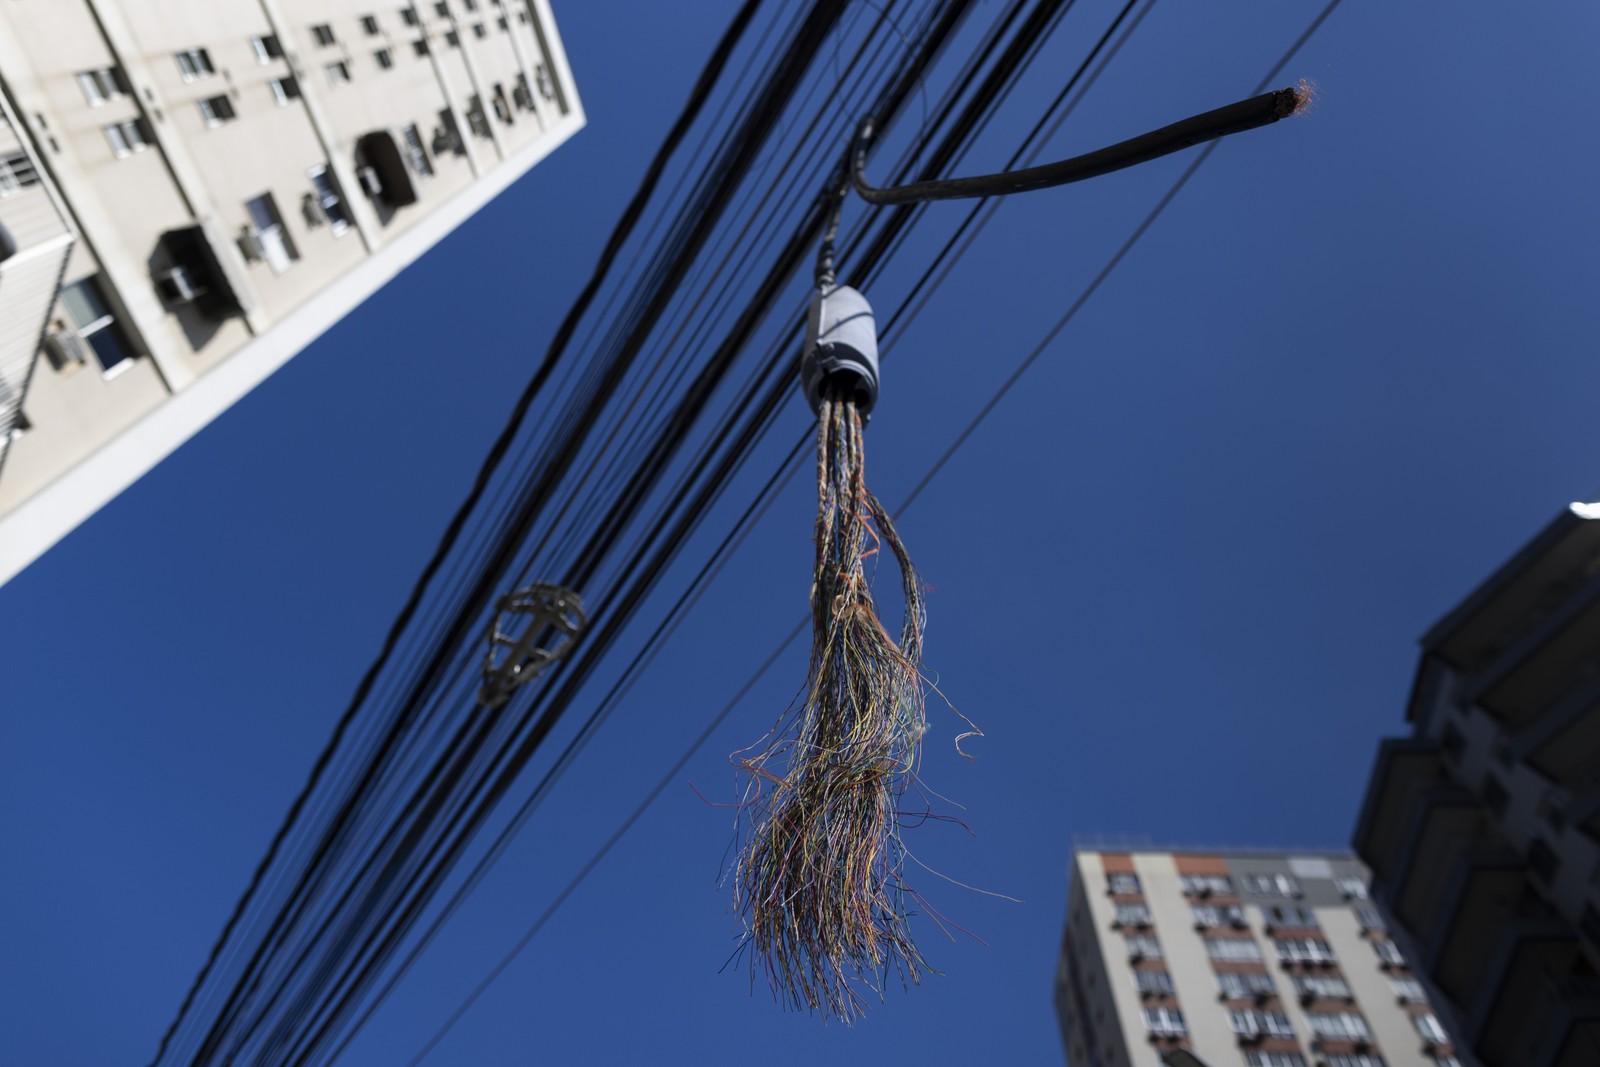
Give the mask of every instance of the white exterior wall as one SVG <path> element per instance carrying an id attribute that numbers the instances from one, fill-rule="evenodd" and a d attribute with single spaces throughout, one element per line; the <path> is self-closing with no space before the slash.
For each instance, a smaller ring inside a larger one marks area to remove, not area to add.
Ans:
<path id="1" fill-rule="evenodd" d="M 0 479 L 0 582 L 4 582 L 584 125 L 584 117 L 547 3 L 477 0 L 475 13 L 450 0 L 451 18 L 439 18 L 432 2 L 418 5 L 420 26 L 406 26 L 396 0 L 10 0 L 0 7 L 0 87 L 24 117 L 37 151 L 57 183 L 81 238 L 64 280 L 96 278 L 135 357 L 104 374 L 97 365 L 60 371 L 40 363 L 24 410 L 32 427 L 14 441 Z M 212 320 L 190 305 L 166 306 L 153 283 L 161 234 L 202 224 L 246 312 Z M 415 124 L 435 174 L 416 181 L 418 203 L 396 207 L 365 196 L 356 175 L 356 147 L 363 135 Z M 248 255 L 249 200 L 270 193 L 296 257 L 284 271 Z M 321 215 L 309 173 L 327 166 L 355 225 L 337 235 Z M 118 68 L 131 91 L 92 105 L 78 84 L 79 71 Z M 149 145 L 119 159 L 103 131 L 106 124 L 138 121 Z M 454 110 L 467 154 L 433 151 L 445 108 Z M 520 73 L 529 78 L 534 106 L 494 113 L 494 84 L 511 100 Z M 205 48 L 215 73 L 186 80 L 174 53 Z M 492 138 L 473 135 L 465 112 L 473 93 L 482 93 Z M 234 119 L 208 126 L 198 102 L 221 95 L 233 106 Z M 293 75 L 302 95 L 280 107 L 269 82 Z M 250 39 L 276 35 L 283 57 L 258 60 Z M 330 85 L 324 67 L 336 59 L 349 64 L 350 83 Z M 311 28 L 326 22 L 336 34 L 333 46 L 318 45 Z M 539 67 L 549 70 L 550 99 L 538 93 Z M 388 47 L 394 64 L 383 70 L 372 53 Z M 369 35 L 360 22 L 365 14 L 377 18 L 380 32 Z M 429 54 L 415 55 L 413 41 L 428 40 Z M 444 42 L 451 28 L 460 36 L 458 48 Z"/>
<path id="2" fill-rule="evenodd" d="M 1218 989 L 1201 935 L 1196 932 L 1190 907 L 1179 887 L 1177 869 L 1170 854 L 1136 854 L 1133 862 L 1155 921 L 1155 926 L 1189 1031 L 1192 1050 L 1210 1067 L 1235 1067 L 1243 1062 L 1226 1013 L 1216 1009 Z M 1154 1049 L 1150 1049 L 1150 1063 L 1160 1065 Z"/>

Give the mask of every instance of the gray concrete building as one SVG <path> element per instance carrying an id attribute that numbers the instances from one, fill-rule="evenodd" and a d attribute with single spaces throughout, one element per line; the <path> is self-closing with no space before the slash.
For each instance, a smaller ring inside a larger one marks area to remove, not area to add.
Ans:
<path id="1" fill-rule="evenodd" d="M 1600 741 L 1600 506 L 1576 503 L 1562 513 L 1427 633 L 1406 713 L 1412 734 L 1382 743 L 1355 834 L 1355 848 L 1373 870 L 1375 895 L 1391 918 L 1395 934 L 1439 993 L 1439 1007 L 1468 1052 L 1486 1067 L 1590 1067 L 1600 1063 Z"/>
<path id="2" fill-rule="evenodd" d="M 5 0 L 0 13 L 0 583 L 14 575 L 582 127 L 583 111 L 547 0 Z"/>
<path id="3" fill-rule="evenodd" d="M 1463 1067 L 1429 1000 L 1368 896 L 1368 871 L 1348 853 L 1298 853 L 1077 849 L 1072 858 L 1067 918 L 1055 983 L 1055 1003 L 1070 1067 L 1162 1067 L 1167 1056 L 1182 1048 L 1212 1067 Z"/>

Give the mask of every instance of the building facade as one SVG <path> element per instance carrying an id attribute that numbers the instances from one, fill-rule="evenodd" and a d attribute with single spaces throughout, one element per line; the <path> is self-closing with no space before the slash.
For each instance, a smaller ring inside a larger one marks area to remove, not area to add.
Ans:
<path id="1" fill-rule="evenodd" d="M 1057 969 L 1055 1000 L 1069 1067 L 1160 1067 L 1174 1050 L 1185 1049 L 1209 1067 L 1462 1067 L 1421 982 L 1416 979 L 1367 894 L 1367 869 L 1352 855 L 1078 850 L 1073 854 L 1067 922 Z"/>
<path id="2" fill-rule="evenodd" d="M 1374 890 L 1402 942 L 1439 994 L 1440 1009 L 1468 1052 L 1486 1067 L 1571 1067 L 1600 1064 L 1600 793 L 1600 507 L 1575 503 L 1427 633 L 1407 712 L 1413 734 L 1382 743 L 1356 832 L 1355 847 L 1374 872 Z"/>
<path id="3" fill-rule="evenodd" d="M 8 0 L 0 8 L 0 547 L 0 583 L 10 578 L 583 126 L 584 113 L 546 0 Z"/>

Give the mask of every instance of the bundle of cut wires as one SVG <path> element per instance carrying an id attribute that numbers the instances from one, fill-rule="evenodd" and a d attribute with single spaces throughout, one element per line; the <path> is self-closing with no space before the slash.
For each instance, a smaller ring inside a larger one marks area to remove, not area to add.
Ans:
<path id="1" fill-rule="evenodd" d="M 736 760 L 750 776 L 744 808 L 751 818 L 736 868 L 737 900 L 746 926 L 744 944 L 764 966 L 775 997 L 786 1005 L 853 1023 L 867 1007 L 858 986 L 881 994 L 891 975 L 917 985 L 927 967 L 908 930 L 909 903 L 920 899 L 902 878 L 901 797 L 914 782 L 925 723 L 925 690 L 920 668 L 925 610 L 919 578 L 887 512 L 865 485 L 861 413 L 847 391 L 824 394 L 819 407 L 816 560 L 811 600 L 814 638 L 805 697 L 757 747 L 759 754 Z M 885 545 L 895 555 L 905 596 L 904 622 L 898 645 L 881 622 L 870 591 L 865 563 Z"/>

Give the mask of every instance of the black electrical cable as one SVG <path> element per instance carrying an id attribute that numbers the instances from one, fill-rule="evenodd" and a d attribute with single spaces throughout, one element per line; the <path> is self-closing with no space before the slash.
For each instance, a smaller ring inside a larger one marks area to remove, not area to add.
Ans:
<path id="1" fill-rule="evenodd" d="M 239 902 L 227 922 L 159 1044 L 151 1066 L 159 1063 L 221 952 L 335 751 L 350 723 L 413 614 L 435 572 L 439 569 L 483 492 L 494 469 L 565 348 L 567 342 L 649 200 L 667 162 L 698 115 L 729 58 L 760 5 L 760 0 L 745 0 L 716 47 L 691 92 L 689 100 L 656 155 L 639 188 L 614 230 L 587 284 L 552 341 L 545 360 L 524 391 L 506 425 L 483 464 L 472 489 L 456 513 L 392 627 L 376 660 L 369 668 L 325 748 L 313 766 L 308 781 L 297 796 Z"/>
<path id="2" fill-rule="evenodd" d="M 481 863 L 468 878 L 467 884 L 457 891 L 451 902 L 445 907 L 445 913 L 434 920 L 423 940 L 423 944 L 415 947 L 402 965 L 401 972 L 392 975 L 382 991 L 378 995 L 377 999 L 381 1000 L 399 979 L 400 975 L 404 970 L 408 970 L 411 963 L 415 960 L 418 953 L 439 929 L 440 923 L 452 913 L 462 898 L 463 890 L 470 889 L 484 869 Z M 574 751 L 573 745 L 569 745 L 567 750 L 557 760 L 558 766 L 569 764 Z M 507 838 L 504 830 L 490 852 L 491 856 L 498 854 Z M 369 1018 L 376 1005 L 376 1001 L 371 1003 L 363 1014 L 362 1019 L 355 1024 L 357 1029 L 363 1024 L 365 1019 Z M 663 629 L 659 626 L 649 645 L 650 649 L 653 653 Z M 690 589 L 679 601 L 674 610 L 674 619 L 681 618 L 676 612 L 681 608 L 685 598 L 697 589 Z M 615 686 L 603 703 L 609 705 L 615 700 L 618 690 Z M 717 485 L 719 493 L 725 483 L 724 479 L 718 477 L 713 479 L 713 484 Z M 524 818 L 530 809 L 525 805 L 518 813 L 516 820 Z M 639 662 L 637 656 L 634 663 L 630 665 L 627 673 L 631 676 L 633 671 L 638 667 Z M 582 743 L 589 736 L 587 732 L 574 741 L 580 748 Z M 592 729 L 595 720 L 592 715 L 585 725 L 585 731 Z M 734 453 L 742 458 L 745 453 L 745 449 L 737 448 Z M 540 785 L 541 790 L 547 785 L 550 779 L 547 777 Z M 788 382 L 785 374 L 783 392 L 787 392 Z M 770 420 L 763 418 L 762 422 L 763 426 L 770 425 Z M 701 577 L 704 577 L 705 569 L 703 567 Z M 714 556 L 713 563 L 720 561 Z M 349 1041 L 349 1034 L 344 1041 Z M 736 529 L 735 533 L 743 532 Z M 712 565 L 708 562 L 707 567 Z"/>
<path id="3" fill-rule="evenodd" d="M 525 948 L 556 912 L 659 797 L 726 718 L 804 630 L 810 620 L 802 619 L 688 746 L 670 768 L 528 928 L 423 1046 L 406 1067 L 417 1067 Z M 933 464 L 894 511 L 897 518 L 909 508 L 987 416 L 1121 262 L 1212 153 L 1218 142 L 1214 140 L 1197 156 L 1119 248 L 1081 294 Z M 1268 85 L 1304 46 L 1342 1 L 1331 0 L 1283 55 L 1263 82 Z M 793 452 L 784 465 L 797 461 L 799 455 Z"/>
<path id="4" fill-rule="evenodd" d="M 901 186 L 880 188 L 869 185 L 864 174 L 866 154 L 874 133 L 874 119 L 864 118 L 851 153 L 852 186 L 868 203 L 878 206 L 902 205 L 929 201 L 999 196 L 1044 189 L 1101 176 L 1230 135 L 1265 126 L 1302 110 L 1308 101 L 1306 91 L 1293 87 L 1270 92 L 1197 115 L 1097 151 L 1056 162 L 1003 173 L 963 178 L 930 180 Z"/>

